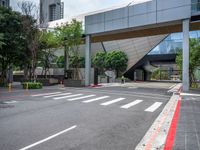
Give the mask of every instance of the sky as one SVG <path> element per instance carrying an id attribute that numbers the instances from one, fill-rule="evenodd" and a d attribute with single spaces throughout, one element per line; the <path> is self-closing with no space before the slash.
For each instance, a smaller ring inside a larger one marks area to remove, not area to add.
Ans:
<path id="1" fill-rule="evenodd" d="M 127 4 L 127 5 L 134 0 L 68 0 L 63 0 L 65 4 L 64 8 L 65 10 L 65 15 L 64 13 L 65 18 L 66 18 L 70 17 L 75 16 L 86 13 L 99 10 L 104 9 L 115 6 L 119 6 L 121 4 Z M 17 5 L 18 2 L 23 1 L 23 0 L 10 0 L 11 4 L 11 5 L 15 10 L 19 10 L 18 6 Z M 38 6 L 39 4 L 39 0 L 25 0 L 26 1 L 30 1 L 36 3 Z M 135 0 L 134 1 L 144 1 L 142 0 Z"/>
<path id="2" fill-rule="evenodd" d="M 114 6 L 117 6 L 121 4 L 127 4 L 133 0 L 63 0 L 65 4 L 65 11 L 68 15 L 69 16 L 74 16 L 85 13 L 90 12 L 107 8 Z M 16 10 L 18 10 L 19 9 L 17 5 L 18 2 L 25 1 L 30 1 L 36 3 L 37 5 L 39 4 L 39 0 L 10 0 L 11 6 Z"/>

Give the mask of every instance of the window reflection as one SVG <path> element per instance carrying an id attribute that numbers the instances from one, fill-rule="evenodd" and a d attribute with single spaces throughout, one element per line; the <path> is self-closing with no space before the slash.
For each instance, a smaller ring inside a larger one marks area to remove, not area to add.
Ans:
<path id="1" fill-rule="evenodd" d="M 158 45 L 153 49 L 152 50 L 148 55 L 161 54 L 173 54 L 177 53 L 178 48 L 179 49 L 182 49 L 182 41 L 183 37 L 182 33 L 173 33 L 171 34 L 166 38 Z M 200 38 L 200 31 L 191 31 L 190 34 L 190 38 Z"/>

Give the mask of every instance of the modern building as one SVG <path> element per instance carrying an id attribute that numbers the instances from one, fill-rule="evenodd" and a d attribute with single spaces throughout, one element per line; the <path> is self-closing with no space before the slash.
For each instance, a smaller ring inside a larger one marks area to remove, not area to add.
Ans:
<path id="1" fill-rule="evenodd" d="M 125 51 L 129 58 L 129 62 L 126 74 L 125 75 L 129 77 L 134 76 L 135 69 L 142 68 L 147 70 L 151 70 L 151 65 L 149 65 L 149 61 L 155 63 L 154 59 L 160 60 L 162 58 L 156 57 L 151 57 L 148 55 L 156 54 L 157 52 L 161 54 L 166 53 L 166 55 L 174 51 L 174 47 L 181 47 L 183 50 L 183 88 L 186 92 L 189 87 L 189 31 L 195 31 L 200 30 L 200 0 L 144 0 L 137 3 L 133 2 L 119 7 L 87 14 L 75 17 L 83 21 L 86 37 L 86 44 L 81 47 L 85 50 L 86 65 L 85 84 L 88 85 L 91 83 L 90 71 L 91 67 L 91 56 L 98 50 L 109 51 L 115 49 L 120 49 Z M 48 23 L 49 27 L 54 27 L 70 20 L 63 19 L 53 22 Z M 181 41 L 171 43 L 166 41 L 173 41 L 173 37 L 179 34 L 181 34 Z M 164 57 L 173 62 L 174 60 L 174 56 Z M 141 60 L 147 61 L 147 64 L 141 64 Z"/>
<path id="2" fill-rule="evenodd" d="M 143 37 L 156 35 L 169 34 L 177 32 L 183 32 L 183 42 L 182 46 L 183 50 L 183 66 L 182 70 L 183 78 L 183 90 L 186 91 L 189 89 L 189 31 L 194 30 L 200 30 L 200 5 L 199 0 L 147 0 L 142 3 L 138 4 L 132 4 L 121 8 L 92 15 L 86 16 L 85 19 L 86 46 L 85 57 L 86 55 L 86 77 L 85 81 L 86 85 L 90 85 L 90 80 L 91 56 L 91 43 L 93 42 L 118 40 L 123 39 Z"/>
<path id="3" fill-rule="evenodd" d="M 54 21 L 57 20 L 62 19 L 64 15 L 64 2 L 61 0 L 40 0 L 40 23 L 41 25 L 46 26 L 48 22 Z"/>
<path id="4" fill-rule="evenodd" d="M 9 7 L 10 5 L 10 0 L 0 0 L 0 6 Z"/>

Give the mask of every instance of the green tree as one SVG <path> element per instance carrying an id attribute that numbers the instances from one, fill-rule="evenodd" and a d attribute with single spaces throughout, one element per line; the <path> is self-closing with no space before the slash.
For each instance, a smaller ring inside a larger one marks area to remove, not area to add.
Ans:
<path id="1" fill-rule="evenodd" d="M 67 23 L 56 29 L 57 35 L 59 42 L 59 43 L 63 48 L 64 46 L 64 76 L 66 76 L 66 70 L 69 69 L 69 59 L 70 55 L 72 56 L 76 56 L 76 58 L 79 58 L 79 54 L 78 52 L 79 46 L 82 42 L 82 34 L 83 32 L 82 27 L 82 23 L 78 21 L 74 20 L 72 20 L 69 24 Z M 78 75 L 78 68 L 76 68 L 75 73 L 77 78 L 79 78 Z M 74 65 L 77 66 L 79 65 Z"/>
<path id="2" fill-rule="evenodd" d="M 49 71 L 50 66 L 52 62 L 56 59 L 56 57 L 54 53 L 55 53 L 55 49 L 58 45 L 57 39 L 54 33 L 54 32 L 43 31 L 39 33 L 41 34 L 39 41 L 39 46 L 40 44 L 39 49 L 40 47 L 38 62 L 39 60 L 39 66 L 43 67 L 42 75 L 43 73 L 47 79 L 47 74 Z"/>
<path id="3" fill-rule="evenodd" d="M 105 68 L 105 63 L 106 53 L 104 52 L 100 52 L 96 53 L 96 54 L 92 60 L 92 62 L 93 66 L 99 70 L 101 74 L 102 72 L 103 74 L 103 72 Z"/>
<path id="4" fill-rule="evenodd" d="M 23 46 L 24 38 L 22 32 L 21 14 L 13 11 L 9 8 L 0 7 L 0 15 L 1 13 L 0 22 L 0 33 L 3 34 L 3 40 L 1 37 L 1 43 L 5 43 L 3 45 L 1 44 L 0 56 L 1 70 L 1 81 L 5 83 L 5 79 L 8 68 L 14 64 L 18 63 L 19 61 L 24 59 L 23 56 L 24 55 Z"/>
<path id="5" fill-rule="evenodd" d="M 60 58 L 59 56 L 56 62 L 58 67 L 60 68 L 64 68 L 64 63 L 65 59 L 64 61 L 64 56 L 60 56 Z"/>
<path id="6" fill-rule="evenodd" d="M 190 50 L 189 57 L 190 57 L 189 62 L 189 72 L 190 82 L 190 86 L 193 86 L 195 83 L 196 82 L 195 75 L 194 75 L 196 70 L 200 65 L 200 40 L 198 39 L 190 39 L 189 50 Z M 176 62 L 180 70 L 182 70 L 182 49 L 178 49 L 178 53 L 176 57 Z"/>
<path id="7" fill-rule="evenodd" d="M 84 68 L 85 66 L 85 58 L 80 56 L 72 56 L 68 59 L 70 59 L 70 67 L 73 68 Z"/>
<path id="8" fill-rule="evenodd" d="M 25 42 L 23 42 L 24 46 L 23 47 L 25 52 L 25 56 L 23 62 L 21 63 L 23 68 L 24 68 L 24 74 L 26 79 L 32 80 L 36 81 L 35 70 L 37 66 L 37 63 L 39 55 L 39 40 L 41 35 L 38 28 L 37 22 L 37 18 L 35 18 L 35 13 L 37 10 L 37 9 L 36 5 L 32 2 L 26 1 L 22 1 L 24 2 L 18 3 L 19 8 L 21 9 L 22 15 L 21 19 L 22 25 L 21 27 Z"/>
<path id="9" fill-rule="evenodd" d="M 0 49 L 2 49 L 2 47 L 5 43 L 3 41 L 3 35 L 4 34 L 0 33 Z"/>
<path id="10" fill-rule="evenodd" d="M 121 51 L 112 51 L 108 53 L 107 54 L 105 58 L 105 66 L 107 69 L 111 69 L 116 71 L 117 75 L 117 77 L 119 77 L 119 73 L 123 73 L 126 69 L 127 67 L 128 59 L 127 55 L 123 52 Z"/>

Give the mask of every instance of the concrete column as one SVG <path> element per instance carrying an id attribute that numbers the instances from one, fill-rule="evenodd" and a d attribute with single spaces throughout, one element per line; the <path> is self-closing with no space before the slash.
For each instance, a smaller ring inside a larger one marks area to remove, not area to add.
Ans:
<path id="1" fill-rule="evenodd" d="M 89 86 L 90 84 L 90 80 L 91 76 L 90 78 L 91 70 L 91 37 L 92 36 L 88 35 L 86 37 L 85 55 L 85 86 Z"/>
<path id="2" fill-rule="evenodd" d="M 183 87 L 183 91 L 188 91 L 189 89 L 189 23 L 190 23 L 189 19 L 185 19 L 187 20 L 183 20 L 183 64 L 182 73 L 183 79 L 182 77 Z"/>

